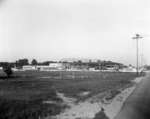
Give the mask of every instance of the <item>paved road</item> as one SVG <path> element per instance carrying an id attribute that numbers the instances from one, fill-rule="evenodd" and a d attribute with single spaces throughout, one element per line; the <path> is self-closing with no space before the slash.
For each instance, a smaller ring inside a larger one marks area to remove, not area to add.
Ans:
<path id="1" fill-rule="evenodd" d="M 124 106 L 123 106 L 121 111 L 120 112 L 116 117 L 115 119 L 150 119 L 150 73 L 147 73 L 147 74 L 144 78 L 138 85 L 134 91 L 130 97 L 129 95 L 129 97 L 124 104 Z"/>

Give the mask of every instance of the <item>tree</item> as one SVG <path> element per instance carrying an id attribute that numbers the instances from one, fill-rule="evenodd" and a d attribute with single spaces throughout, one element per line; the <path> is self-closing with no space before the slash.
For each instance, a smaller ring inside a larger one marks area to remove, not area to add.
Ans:
<path id="1" fill-rule="evenodd" d="M 33 59 L 31 63 L 33 65 L 37 65 L 38 63 L 36 59 Z"/>
<path id="2" fill-rule="evenodd" d="M 78 60 L 77 62 L 79 66 L 80 65 L 82 64 L 82 60 Z"/>
<path id="3" fill-rule="evenodd" d="M 3 71 L 6 73 L 7 77 L 10 77 L 13 73 L 10 65 L 8 64 L 7 64 L 3 66 Z"/>
<path id="4" fill-rule="evenodd" d="M 28 59 L 18 59 L 20 60 L 16 61 L 16 65 L 17 67 L 21 67 L 25 65 L 29 65 Z"/>

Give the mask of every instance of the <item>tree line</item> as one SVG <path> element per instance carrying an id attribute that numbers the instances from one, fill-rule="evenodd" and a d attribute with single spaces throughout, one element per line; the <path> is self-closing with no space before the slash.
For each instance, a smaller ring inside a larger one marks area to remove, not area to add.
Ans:
<path id="1" fill-rule="evenodd" d="M 25 59 L 20 59 L 15 62 L 0 62 L 0 67 L 2 67 L 4 72 L 6 73 L 9 78 L 12 74 L 13 73 L 11 69 L 13 67 L 15 67 L 19 69 L 23 69 L 21 68 L 25 65 L 49 65 L 51 63 L 56 63 L 56 61 L 49 61 L 39 62 L 35 59 L 32 60 L 30 64 L 29 61 L 27 58 L 23 58 Z M 115 65 L 122 66 L 122 64 L 110 61 L 103 61 L 97 60 L 96 62 L 92 62 L 90 59 L 89 62 L 82 62 L 82 60 L 78 60 L 78 61 L 69 62 L 65 61 L 58 61 L 61 63 L 65 63 L 75 66 L 86 66 L 91 68 L 100 69 L 105 68 L 106 65 Z"/>

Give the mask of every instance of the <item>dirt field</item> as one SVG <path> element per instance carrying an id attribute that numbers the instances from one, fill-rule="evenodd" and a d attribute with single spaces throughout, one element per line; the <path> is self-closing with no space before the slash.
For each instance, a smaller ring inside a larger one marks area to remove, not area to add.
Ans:
<path id="1" fill-rule="evenodd" d="M 111 90 L 113 90 L 113 95 L 107 98 L 111 98 L 118 93 L 117 90 L 130 84 L 132 79 L 136 78 L 134 73 L 104 72 L 48 72 L 28 71 L 22 72 L 15 72 L 13 77 L 8 79 L 3 77 L 3 73 L 0 77 L 0 112 L 0 118 L 3 119 L 13 117 L 16 119 L 22 118 L 23 119 L 36 119 L 40 117 L 47 117 L 47 116 L 59 114 L 65 107 L 66 106 L 63 101 L 57 94 L 58 93 L 64 94 L 64 96 L 76 99 L 75 103 L 77 103 L 83 101 L 100 93 L 105 92 Z"/>

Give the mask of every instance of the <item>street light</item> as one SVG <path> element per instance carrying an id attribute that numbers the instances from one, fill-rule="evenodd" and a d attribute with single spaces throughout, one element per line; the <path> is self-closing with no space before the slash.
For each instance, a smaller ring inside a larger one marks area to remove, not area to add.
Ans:
<path id="1" fill-rule="evenodd" d="M 137 69 L 136 67 L 137 71 L 137 76 L 139 73 L 139 58 L 138 60 L 139 56 L 139 42 L 138 44 L 139 39 L 144 38 L 138 34 L 137 33 L 135 37 L 133 37 L 131 38 L 136 40 L 136 53 L 137 65 Z"/>

